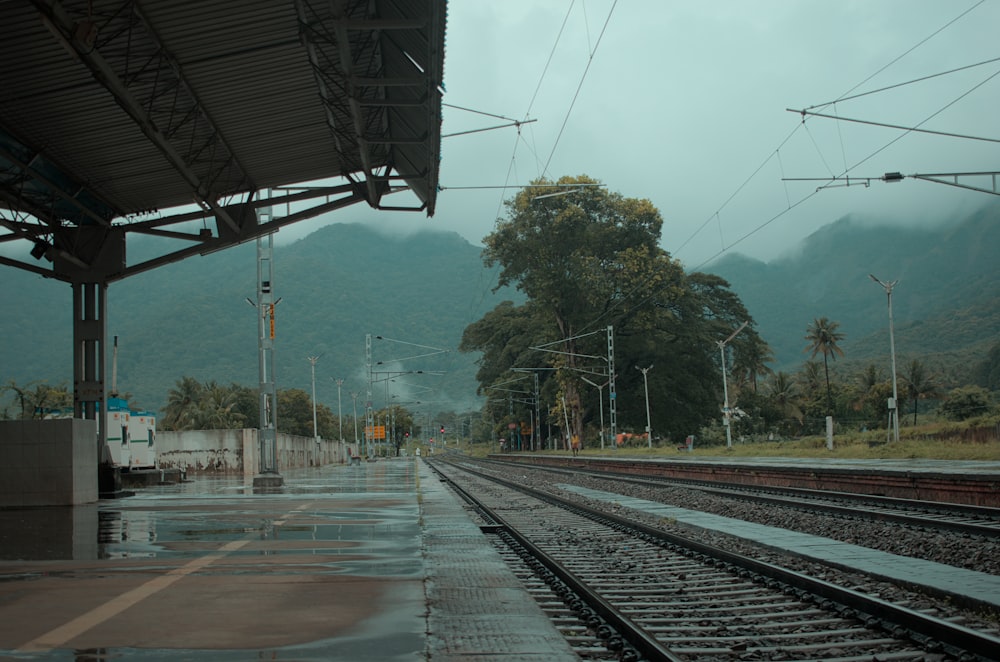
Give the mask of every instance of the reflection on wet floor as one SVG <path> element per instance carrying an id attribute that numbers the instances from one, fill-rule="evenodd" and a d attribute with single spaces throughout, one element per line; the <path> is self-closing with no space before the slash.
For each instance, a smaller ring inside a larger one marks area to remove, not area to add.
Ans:
<path id="1" fill-rule="evenodd" d="M 0 510 L 0 659 L 99 661 L 111 659 L 158 660 L 419 660 L 423 651 L 426 614 L 417 468 L 412 458 L 287 472 L 279 493 L 254 494 L 251 476 L 192 476 L 189 482 L 137 490 L 134 496 L 76 508 Z"/>
<path id="2" fill-rule="evenodd" d="M 98 514 L 98 558 L 105 559 L 151 557 L 156 556 L 156 532 L 155 522 L 149 511 L 139 511 L 101 510 Z"/>
<path id="3" fill-rule="evenodd" d="M 80 506 L 0 510 L 0 560 L 39 560 L 72 559 L 78 560 L 150 558 L 203 552 L 206 545 L 248 535 L 262 541 L 283 539 L 301 541 L 297 554 L 309 549 L 308 541 L 323 541 L 315 548 L 329 555 L 329 542 L 365 540 L 394 528 L 400 534 L 409 515 L 404 513 L 396 522 L 391 510 L 380 513 L 379 522 L 373 522 L 359 495 L 380 499 L 415 492 L 413 462 L 400 460 L 382 461 L 352 466 L 342 465 L 295 471 L 285 475 L 285 486 L 277 493 L 254 495 L 251 475 L 218 475 L 192 476 L 184 483 L 148 487 L 137 491 L 135 496 Z M 289 500 L 315 499 L 315 510 L 308 510 L 294 520 L 275 526 L 273 519 L 257 513 L 262 499 L 275 502 L 275 520 Z M 244 499 L 255 499 L 254 515 L 244 512 L 241 507 Z"/>

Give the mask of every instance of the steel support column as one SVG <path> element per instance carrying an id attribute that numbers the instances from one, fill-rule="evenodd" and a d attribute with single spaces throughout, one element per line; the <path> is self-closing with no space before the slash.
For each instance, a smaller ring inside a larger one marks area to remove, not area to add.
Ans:
<path id="1" fill-rule="evenodd" d="M 366 415 L 366 424 L 364 436 L 367 457 L 373 457 L 374 428 L 373 399 L 372 387 L 373 383 L 372 358 L 372 339 L 371 334 L 366 334 L 365 343 L 366 341 L 366 367 L 368 374 L 365 409 Z"/>
<path id="2" fill-rule="evenodd" d="M 73 377 L 74 417 L 94 420 L 98 422 L 97 446 L 99 459 L 104 460 L 105 423 L 101 413 L 105 411 L 106 395 L 104 348 L 107 335 L 107 284 L 103 282 L 73 282 Z"/>
<path id="3" fill-rule="evenodd" d="M 614 359 L 614 337 L 613 326 L 609 325 L 606 330 L 607 332 L 607 350 L 609 401 L 609 423 L 611 434 L 612 447 L 617 449 L 617 400 L 616 379 Z"/>
<path id="4" fill-rule="evenodd" d="M 277 402 L 274 372 L 275 308 L 276 302 L 273 291 L 273 234 L 257 238 L 257 268 L 258 282 L 257 301 L 259 341 L 259 399 L 260 419 L 258 432 L 259 454 L 259 473 L 254 480 L 254 487 L 269 488 L 279 487 L 283 482 L 278 472 L 276 444 L 277 430 Z M 271 207 L 258 209 L 258 222 L 270 221 Z"/>

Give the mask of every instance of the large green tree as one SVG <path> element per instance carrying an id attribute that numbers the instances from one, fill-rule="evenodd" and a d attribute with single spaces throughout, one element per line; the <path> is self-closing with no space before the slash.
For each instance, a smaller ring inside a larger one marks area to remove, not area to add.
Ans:
<path id="1" fill-rule="evenodd" d="M 943 416 L 950 420 L 965 420 L 988 413 L 990 409 L 990 399 L 989 392 L 981 386 L 966 386 L 953 389 L 945 396 L 940 406 L 940 410 Z"/>
<path id="2" fill-rule="evenodd" d="M 770 350 L 755 330 L 753 320 L 740 299 L 731 289 L 727 281 L 719 276 L 695 272 L 685 276 L 678 299 L 670 304 L 657 303 L 656 309 L 663 312 L 658 317 L 660 327 L 673 342 L 659 341 L 658 361 L 667 360 L 666 367 L 671 374 L 676 376 L 670 397 L 671 415 L 679 414 L 676 435 L 682 438 L 704 424 L 706 418 L 721 414 L 723 399 L 722 366 L 718 343 L 729 337 L 747 321 L 747 325 L 727 346 L 727 365 L 731 362 L 732 370 L 727 369 L 730 407 L 737 408 L 741 403 L 741 392 L 745 386 L 754 384 L 751 373 L 763 374 L 762 357 L 770 354 Z"/>
<path id="3" fill-rule="evenodd" d="M 478 391 L 479 395 L 485 395 L 484 389 L 509 377 L 511 368 L 517 366 L 528 367 L 543 360 L 541 353 L 530 348 L 545 341 L 540 339 L 538 325 L 544 323 L 544 317 L 538 314 L 537 307 L 529 303 L 518 307 L 512 301 L 503 301 L 479 320 L 466 327 L 459 348 L 462 352 L 479 351 L 484 354 L 478 362 L 477 379 L 480 385 Z"/>
<path id="4" fill-rule="evenodd" d="M 616 400 L 620 427 L 645 428 L 643 375 L 632 367 L 656 367 L 648 373 L 650 406 L 655 436 L 681 436 L 695 432 L 718 411 L 722 387 L 715 356 L 715 341 L 723 339 L 750 316 L 723 279 L 705 274 L 688 274 L 659 246 L 662 218 L 650 201 L 626 198 L 597 186 L 596 180 L 585 176 L 561 178 L 556 184 L 542 179 L 507 202 L 507 214 L 485 240 L 484 262 L 499 269 L 498 287 L 515 286 L 527 296 L 522 306 L 506 302 L 466 329 L 461 348 L 483 352 L 478 375 L 483 392 L 516 382 L 519 395 L 531 391 L 531 376 L 517 370 L 535 370 L 548 417 L 544 422 L 565 428 L 563 438 L 583 437 L 587 420 L 593 421 L 602 405 L 584 378 L 599 384 L 606 382 L 609 341 L 613 343 L 616 366 Z M 494 421 L 508 402 L 507 418 L 521 395 L 492 397 Z M 756 333 L 748 328 L 747 341 Z"/>
<path id="5" fill-rule="evenodd" d="M 313 403 L 309 395 L 305 390 L 293 388 L 278 391 L 277 396 L 278 409 L 277 420 L 277 425 L 279 432 L 308 437 L 312 437 L 314 433 L 313 422 Z M 320 437 L 329 438 L 335 437 L 336 433 L 335 417 L 326 405 L 319 404 L 315 406 L 316 416 L 316 428 Z"/>
<path id="6" fill-rule="evenodd" d="M 183 377 L 170 392 L 167 405 L 160 420 L 163 430 L 186 430 L 254 428 L 259 426 L 259 402 L 257 390 L 234 383 L 222 386 L 213 381 L 202 383 L 191 377 Z M 277 423 L 279 432 L 313 437 L 313 403 L 308 393 L 301 389 L 278 390 L 278 408 Z M 336 438 L 338 427 L 336 417 L 326 405 L 316 404 L 316 422 L 319 435 L 324 438 Z"/>
<path id="7" fill-rule="evenodd" d="M 238 411 L 238 395 L 236 389 L 210 381 L 203 385 L 201 396 L 197 407 L 193 424 L 193 428 L 202 430 L 213 429 L 236 429 L 245 427 L 245 416 Z"/>
<path id="8" fill-rule="evenodd" d="M 568 437 L 582 437 L 584 416 L 580 393 L 581 377 L 594 354 L 578 340 L 583 333 L 597 331 L 621 318 L 633 300 L 640 301 L 679 280 L 680 268 L 657 245 L 662 225 L 660 214 L 648 200 L 630 199 L 597 186 L 597 181 L 584 176 L 575 178 L 564 177 L 552 188 L 536 188 L 552 182 L 538 180 L 506 203 L 507 218 L 498 220 L 495 231 L 485 238 L 484 262 L 490 267 L 499 266 L 498 287 L 517 286 L 537 308 L 544 324 L 537 329 L 541 345 L 546 337 L 558 339 L 558 344 L 548 348 L 559 353 L 553 363 L 561 394 L 552 409 L 555 415 L 569 422 Z M 566 195 L 547 195 L 566 192 L 571 186 L 576 189 Z"/>
<path id="9" fill-rule="evenodd" d="M 18 411 L 14 416 L 5 409 L 1 418 L 42 419 L 54 412 L 71 409 L 73 405 L 73 397 L 64 383 L 54 386 L 44 383 L 32 382 L 28 384 L 19 385 L 12 379 L 6 385 L 0 386 L 0 392 L 6 391 L 12 394 Z"/>

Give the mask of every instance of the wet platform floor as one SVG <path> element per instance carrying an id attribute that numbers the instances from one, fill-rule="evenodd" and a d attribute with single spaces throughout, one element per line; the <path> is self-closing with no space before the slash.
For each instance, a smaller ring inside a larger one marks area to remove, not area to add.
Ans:
<path id="1" fill-rule="evenodd" d="M 277 494 L 253 494 L 251 479 L 198 477 L 187 483 L 146 489 L 131 497 L 84 507 L 0 511 L 0 660 L 409 660 L 432 659 L 574 659 L 571 654 L 456 501 L 418 460 L 394 459 L 353 466 L 334 466 L 285 474 L 285 487 Z M 523 627 L 511 636 L 511 622 Z"/>

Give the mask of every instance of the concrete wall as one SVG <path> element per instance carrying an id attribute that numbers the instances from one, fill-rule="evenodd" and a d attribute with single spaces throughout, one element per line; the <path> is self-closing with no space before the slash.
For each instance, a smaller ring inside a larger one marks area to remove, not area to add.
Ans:
<path id="1" fill-rule="evenodd" d="M 98 477 L 97 422 L 93 420 L 68 419 L 0 421 L 0 508 L 77 505 L 97 502 L 99 496 Z M 251 429 L 172 432 L 158 432 L 156 442 L 159 469 L 179 468 L 189 472 L 256 473 L 259 469 L 257 431 Z M 277 441 L 278 470 L 347 463 L 351 446 L 338 441 L 322 440 L 318 445 L 313 438 L 279 434 Z"/>
<path id="2" fill-rule="evenodd" d="M 156 439 L 158 458 L 157 467 L 163 469 L 180 469 L 189 473 L 210 472 L 255 474 L 259 468 L 257 430 L 253 429 L 237 430 L 170 431 L 158 431 Z M 300 468 L 347 462 L 349 446 L 338 441 L 322 440 L 318 445 L 313 438 L 278 433 L 277 444 L 278 471 L 288 468 Z"/>
<path id="3" fill-rule="evenodd" d="M 0 507 L 56 506 L 92 503 L 98 500 L 97 424 L 95 420 L 73 419 L 31 420 L 0 421 Z"/>

